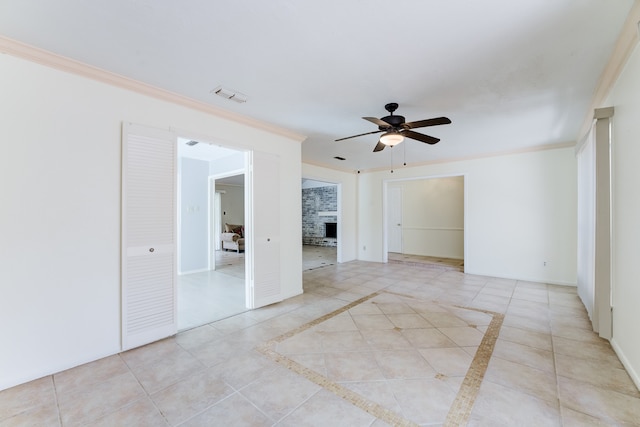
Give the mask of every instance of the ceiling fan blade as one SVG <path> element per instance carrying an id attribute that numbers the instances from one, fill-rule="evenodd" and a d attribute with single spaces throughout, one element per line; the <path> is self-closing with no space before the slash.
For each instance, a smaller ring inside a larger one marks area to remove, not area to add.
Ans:
<path id="1" fill-rule="evenodd" d="M 374 152 L 382 151 L 386 146 L 386 145 L 379 141 L 378 142 L 373 151 Z"/>
<path id="2" fill-rule="evenodd" d="M 422 134 L 408 130 L 401 132 L 403 136 L 423 142 L 429 144 L 435 144 L 440 141 L 440 139 L 427 135 Z"/>
<path id="3" fill-rule="evenodd" d="M 452 123 L 450 119 L 446 117 L 440 117 L 406 123 L 402 126 L 406 129 L 411 129 L 431 126 L 448 124 Z"/>
<path id="4" fill-rule="evenodd" d="M 363 117 L 363 119 L 367 120 L 375 124 L 380 127 L 387 128 L 391 126 L 390 124 L 380 119 L 373 117 Z"/>
<path id="5" fill-rule="evenodd" d="M 382 132 L 382 130 L 376 130 L 378 131 L 369 132 L 361 134 L 351 136 L 338 139 L 335 140 L 335 143 L 336 142 L 340 141 L 357 137 Z"/>

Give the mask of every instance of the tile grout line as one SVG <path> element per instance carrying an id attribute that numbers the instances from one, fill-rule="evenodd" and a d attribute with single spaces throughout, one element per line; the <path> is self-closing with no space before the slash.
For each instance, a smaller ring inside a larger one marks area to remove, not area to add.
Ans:
<path id="1" fill-rule="evenodd" d="M 352 308 L 381 294 L 384 291 L 378 291 L 370 294 L 290 331 L 272 339 L 261 345 L 255 348 L 261 353 L 277 363 L 309 380 L 375 417 L 395 426 L 404 427 L 418 427 L 418 425 L 406 419 L 376 403 L 372 402 L 353 391 L 330 380 L 326 377 L 296 362 L 276 351 L 275 348 L 277 344 L 287 339 L 313 327 L 323 322 L 347 311 Z"/>
<path id="2" fill-rule="evenodd" d="M 261 346 L 269 346 L 273 344 L 279 343 L 289 338 L 313 327 L 327 320 L 345 312 L 354 307 L 362 303 L 379 295 L 382 291 L 378 291 L 373 293 L 352 302 L 340 308 L 302 325 L 276 337 L 268 341 Z"/>
<path id="3" fill-rule="evenodd" d="M 458 426 L 467 424 L 471 415 L 472 409 L 478 394 L 499 334 L 504 319 L 504 315 L 499 313 L 468 307 L 460 307 L 467 309 L 485 313 L 493 316 L 473 359 L 470 367 L 464 379 L 456 398 L 451 406 L 443 426 Z"/>
<path id="4" fill-rule="evenodd" d="M 409 295 L 388 290 L 381 290 L 354 301 L 338 309 L 268 341 L 255 349 L 270 359 L 340 397 L 357 407 L 394 426 L 417 426 L 417 424 L 374 402 L 369 401 L 353 391 L 330 380 L 326 377 L 298 363 L 275 350 L 277 344 L 317 325 L 362 303 L 383 293 L 404 297 L 415 300 L 419 299 Z M 504 319 L 504 315 L 492 311 L 469 307 L 455 306 L 460 308 L 484 313 L 493 316 L 491 320 L 453 403 L 447 415 L 444 426 L 459 426 L 467 423 L 471 415 L 471 411 L 476 399 Z"/>
<path id="5" fill-rule="evenodd" d="M 57 387 L 55 379 L 55 374 L 52 374 L 51 377 L 52 387 L 53 385 L 54 398 L 57 414 L 58 421 L 60 426 L 63 426 L 62 417 L 62 413 L 61 413 L 59 400 Z"/>
<path id="6" fill-rule="evenodd" d="M 278 363 L 334 394 L 375 417 L 395 426 L 402 427 L 418 427 L 418 425 L 406 419 L 376 403 L 372 402 L 353 391 L 330 380 L 324 376 L 298 363 L 279 353 L 270 347 L 276 343 L 272 342 L 258 347 L 258 351 Z"/>

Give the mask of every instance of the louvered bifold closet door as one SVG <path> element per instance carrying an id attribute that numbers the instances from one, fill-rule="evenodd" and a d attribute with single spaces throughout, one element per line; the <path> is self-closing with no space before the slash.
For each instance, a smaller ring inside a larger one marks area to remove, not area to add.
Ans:
<path id="1" fill-rule="evenodd" d="M 122 346 L 124 350 L 140 346 L 175 334 L 177 330 L 176 256 L 175 252 L 176 226 L 176 136 L 168 131 L 125 123 L 123 129 L 122 200 Z"/>

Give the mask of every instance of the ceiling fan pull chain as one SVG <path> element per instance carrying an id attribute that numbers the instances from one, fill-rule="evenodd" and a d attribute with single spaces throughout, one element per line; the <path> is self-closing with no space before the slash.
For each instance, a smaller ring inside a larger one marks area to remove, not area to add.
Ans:
<path id="1" fill-rule="evenodd" d="M 390 146 L 390 156 L 391 162 L 390 169 L 391 167 L 390 173 L 394 173 L 393 168 L 393 146 Z"/>
<path id="2" fill-rule="evenodd" d="M 403 147 L 403 166 L 406 166 L 406 144 L 404 144 Z"/>

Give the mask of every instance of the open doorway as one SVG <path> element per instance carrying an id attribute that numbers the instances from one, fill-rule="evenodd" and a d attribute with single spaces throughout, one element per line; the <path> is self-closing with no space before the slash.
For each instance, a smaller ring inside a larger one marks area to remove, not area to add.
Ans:
<path id="1" fill-rule="evenodd" d="M 341 228 L 339 221 L 339 184 L 331 183 L 303 178 L 302 183 L 302 222 L 303 256 L 303 270 L 309 270 L 335 264 L 338 258 L 337 253 L 339 246 L 339 232 Z"/>
<path id="2" fill-rule="evenodd" d="M 209 257 L 211 264 L 211 269 L 225 274 L 244 279 L 245 275 L 245 180 L 244 171 L 240 170 L 238 175 L 236 171 L 210 176 L 210 220 L 211 240 L 209 245 L 210 251 Z"/>
<path id="3" fill-rule="evenodd" d="M 244 249 L 227 253 L 222 248 L 222 235 L 225 223 L 244 226 L 244 179 L 247 166 L 247 156 L 245 152 L 198 141 L 178 138 L 178 274 L 177 291 L 178 313 L 178 330 L 185 330 L 218 320 L 246 311 L 246 282 Z"/>
<path id="4" fill-rule="evenodd" d="M 386 222 L 385 233 L 386 261 L 435 265 L 445 269 L 464 271 L 464 176 L 459 176 L 442 177 L 389 181 L 385 182 L 385 212 Z"/>

